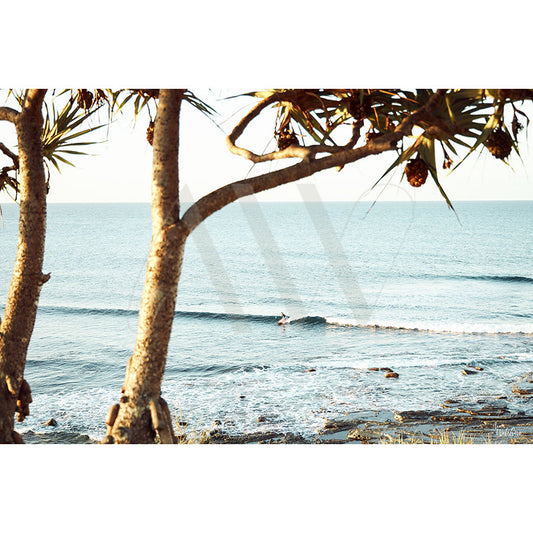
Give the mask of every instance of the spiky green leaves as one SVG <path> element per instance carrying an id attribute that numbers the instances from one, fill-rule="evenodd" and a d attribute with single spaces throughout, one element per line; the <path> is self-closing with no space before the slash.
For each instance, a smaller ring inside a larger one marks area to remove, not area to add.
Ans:
<path id="1" fill-rule="evenodd" d="M 80 109 L 74 99 L 70 99 L 60 112 L 56 109 L 53 102 L 50 109 L 46 103 L 45 106 L 46 114 L 42 133 L 41 137 L 43 145 L 43 154 L 54 166 L 59 171 L 59 162 L 73 166 L 73 163 L 65 158 L 65 154 L 72 155 L 87 155 L 87 151 L 73 150 L 72 148 L 84 147 L 98 143 L 95 141 L 78 141 L 79 138 L 104 126 L 104 124 L 84 129 L 78 129 L 97 109 L 97 107 L 87 111 Z"/>

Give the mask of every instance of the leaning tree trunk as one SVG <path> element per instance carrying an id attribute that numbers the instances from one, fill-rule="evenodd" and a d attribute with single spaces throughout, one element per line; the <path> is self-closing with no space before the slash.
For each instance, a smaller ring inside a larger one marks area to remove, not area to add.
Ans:
<path id="1" fill-rule="evenodd" d="M 22 443 L 22 439 L 14 430 L 14 414 L 18 412 L 18 420 L 22 421 L 29 413 L 28 405 L 31 401 L 31 392 L 27 383 L 23 377 L 28 347 L 35 321 L 41 286 L 50 277 L 42 274 L 46 225 L 46 196 L 47 192 L 41 138 L 43 122 L 42 113 L 42 105 L 46 90 L 27 90 L 22 110 L 14 119 L 18 141 L 20 206 L 19 234 L 15 266 L 0 331 L 0 443 Z"/>
<path id="2" fill-rule="evenodd" d="M 128 363 L 120 403 L 111 407 L 106 420 L 108 428 L 104 443 L 173 443 L 175 439 L 170 413 L 167 405 L 160 395 L 174 313 L 186 235 L 179 217 L 178 170 L 179 116 L 183 90 L 161 90 L 154 130 L 153 152 L 152 203 L 152 239 L 140 311 L 137 337 L 134 352 Z"/>

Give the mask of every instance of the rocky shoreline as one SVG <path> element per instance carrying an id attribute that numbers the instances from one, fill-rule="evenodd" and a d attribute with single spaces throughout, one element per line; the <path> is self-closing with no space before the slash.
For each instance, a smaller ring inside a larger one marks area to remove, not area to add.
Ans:
<path id="1" fill-rule="evenodd" d="M 523 410 L 533 399 L 533 373 L 529 372 L 512 385 L 509 395 L 479 399 L 474 401 L 451 397 L 434 410 L 390 411 L 362 411 L 327 421 L 315 437 L 306 438 L 294 433 L 255 432 L 247 435 L 231 436 L 216 427 L 207 434 L 205 442 L 220 444 L 242 444 L 247 443 L 270 444 L 431 444 L 528 444 L 533 443 L 533 413 Z M 386 371 L 385 377 L 395 378 L 399 376 L 388 368 L 372 368 L 368 371 Z M 464 369 L 468 374 L 483 371 L 479 366 L 471 369 Z"/>
<path id="2" fill-rule="evenodd" d="M 180 443 L 187 444 L 532 444 L 533 438 L 533 373 L 529 372 L 511 385 L 507 396 L 487 397 L 478 399 L 450 398 L 434 410 L 378 411 L 367 410 L 349 413 L 342 417 L 326 420 L 322 428 L 313 437 L 305 437 L 297 433 L 259 430 L 251 433 L 234 435 L 226 431 L 223 424 L 217 420 L 210 429 L 193 430 L 184 422 L 178 422 L 177 432 Z M 45 434 L 28 431 L 23 434 L 24 441 L 30 444 L 51 443 L 94 444 L 99 442 L 87 436 L 63 431 L 53 418 L 43 424 L 55 429 Z M 384 371 L 387 378 L 397 379 L 398 374 L 389 368 L 372 368 L 368 371 Z M 466 370 L 468 374 L 483 371 L 478 367 Z M 268 421 L 267 416 L 259 416 L 258 424 Z"/>
<path id="3" fill-rule="evenodd" d="M 511 413 L 503 400 L 495 402 L 480 401 L 467 404 L 451 401 L 443 410 L 393 411 L 363 411 L 354 416 L 327 421 L 316 437 L 308 439 L 294 433 L 264 432 L 255 432 L 250 434 L 233 436 L 214 428 L 202 443 L 224 444 L 420 444 L 533 444 L 533 416 L 521 412 Z"/>

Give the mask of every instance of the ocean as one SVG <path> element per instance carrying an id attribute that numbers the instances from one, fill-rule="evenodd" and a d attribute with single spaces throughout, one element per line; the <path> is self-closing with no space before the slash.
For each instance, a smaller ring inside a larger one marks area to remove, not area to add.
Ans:
<path id="1" fill-rule="evenodd" d="M 533 202 L 455 202 L 456 215 L 442 202 L 261 203 L 250 201 L 233 204 L 213 215 L 193 233 L 187 242 L 162 394 L 176 419 L 196 429 L 210 428 L 217 420 L 228 435 L 265 431 L 291 432 L 312 439 L 328 419 L 364 410 L 404 410 L 433 409 L 449 398 L 468 400 L 510 394 L 511 384 L 533 368 Z M 151 232 L 149 204 L 50 204 L 44 273 L 51 272 L 51 280 L 43 286 L 36 324 L 29 349 L 25 375 L 32 389 L 31 415 L 15 427 L 28 442 L 93 442 L 104 437 L 106 410 L 119 399 L 127 361 L 133 350 Z M 0 314 L 4 310 L 17 244 L 18 206 L 2 204 L 3 224 L 0 230 Z M 533 415 L 532 402 L 518 396 L 512 403 L 513 408 Z M 399 374 L 399 379 L 385 379 L 382 372 L 368 372 L 371 367 L 389 367 Z M 483 371 L 466 377 L 461 370 L 467 365 L 483 367 Z M 291 317 L 287 326 L 277 325 L 282 312 Z M 58 422 L 56 427 L 45 426 L 52 417 Z"/>

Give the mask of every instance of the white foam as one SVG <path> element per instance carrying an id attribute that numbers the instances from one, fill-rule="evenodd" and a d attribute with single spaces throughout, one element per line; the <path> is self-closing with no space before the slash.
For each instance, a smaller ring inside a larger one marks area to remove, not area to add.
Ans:
<path id="1" fill-rule="evenodd" d="M 373 324 L 365 324 L 354 320 L 342 318 L 327 318 L 326 322 L 333 325 L 348 326 L 363 328 L 388 329 L 431 332 L 446 333 L 469 334 L 524 334 L 529 335 L 533 334 L 533 324 L 524 324 L 520 325 L 510 324 L 493 324 L 481 323 L 463 324 L 451 323 L 447 324 L 441 323 L 424 322 L 420 321 L 414 322 L 381 321 Z"/>

